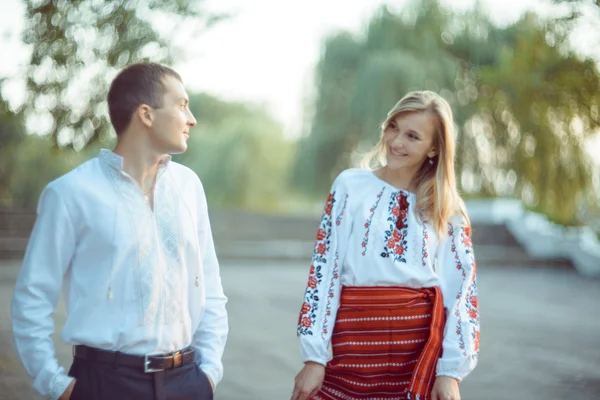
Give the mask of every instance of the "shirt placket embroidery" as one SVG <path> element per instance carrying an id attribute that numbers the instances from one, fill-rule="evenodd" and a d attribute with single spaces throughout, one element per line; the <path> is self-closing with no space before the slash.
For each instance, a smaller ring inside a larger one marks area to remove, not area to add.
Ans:
<path id="1" fill-rule="evenodd" d="M 158 200 L 155 204 L 155 219 L 157 227 L 157 239 L 161 245 L 162 253 L 164 280 L 164 297 L 163 322 L 168 324 L 171 323 L 183 323 L 183 299 L 185 291 L 184 288 L 183 269 L 179 252 L 179 209 L 176 202 L 175 191 L 169 189 L 169 184 L 168 176 L 164 176 L 159 183 L 158 177 L 155 194 Z M 158 173 L 162 175 L 163 170 Z"/>
<path id="2" fill-rule="evenodd" d="M 179 224 L 174 192 L 168 188 L 168 179 L 162 179 L 166 169 L 166 165 L 160 165 L 154 189 L 154 211 L 145 200 L 145 195 L 137 183 L 121 169 L 119 156 L 111 157 L 112 153 L 105 155 L 105 160 L 109 166 L 108 171 L 125 208 L 135 233 L 138 247 L 137 263 L 133 267 L 135 289 L 140 318 L 140 326 L 158 325 L 183 321 L 183 294 L 182 271 L 178 243 Z"/>

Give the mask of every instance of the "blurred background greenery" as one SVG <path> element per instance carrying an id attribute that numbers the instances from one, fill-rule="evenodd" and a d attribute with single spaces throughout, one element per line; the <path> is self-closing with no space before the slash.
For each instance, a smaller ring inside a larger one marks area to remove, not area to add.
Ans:
<path id="1" fill-rule="evenodd" d="M 599 156 L 589 149 L 600 125 L 600 74 L 597 60 L 576 53 L 569 36 L 586 10 L 600 26 L 600 4 L 582 1 L 558 1 L 561 10 L 550 17 L 529 12 L 507 25 L 495 24 L 477 1 L 468 11 L 456 11 L 435 0 L 413 0 L 402 8 L 382 7 L 369 18 L 364 30 L 333 32 L 324 38 L 310 96 L 306 99 L 301 137 L 287 137 L 282 126 L 263 105 L 223 100 L 208 93 L 191 93 L 191 108 L 198 121 L 187 152 L 174 158 L 196 171 L 204 182 L 211 207 L 223 207 L 278 214 L 311 213 L 318 209 L 336 173 L 355 165 L 358 157 L 377 141 L 380 123 L 391 106 L 409 90 L 430 89 L 440 93 L 450 102 L 455 113 L 458 149 L 456 163 L 460 189 L 466 198 L 505 197 L 521 199 L 526 206 L 564 225 L 598 224 L 600 197 Z M 26 0 L 26 26 L 22 39 L 32 50 L 26 73 L 26 100 L 16 109 L 0 97 L 0 206 L 33 209 L 44 185 L 115 142 L 107 116 L 105 100 L 107 83 L 119 68 L 141 59 L 172 64 L 174 54 L 168 34 L 161 33 L 143 16 L 154 12 L 177 21 L 192 20 L 204 31 L 233 16 L 207 12 L 203 2 L 188 0 L 49 1 Z M 41 124 L 48 128 L 41 134 L 30 127 Z M 76 89 L 84 80 L 88 85 L 85 91 Z M 589 46 L 597 45 L 598 37 L 590 37 Z"/>

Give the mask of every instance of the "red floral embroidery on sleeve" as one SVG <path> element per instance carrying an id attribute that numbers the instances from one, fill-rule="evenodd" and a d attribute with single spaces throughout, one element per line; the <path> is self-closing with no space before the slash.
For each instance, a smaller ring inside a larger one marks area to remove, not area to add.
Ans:
<path id="1" fill-rule="evenodd" d="M 305 300 L 301 308 L 298 327 L 298 334 L 309 335 L 315 335 L 314 326 L 320 305 L 321 296 L 327 296 L 328 300 L 326 308 L 327 313 L 330 313 L 329 309 L 331 300 L 334 296 L 333 288 L 334 286 L 333 281 L 339 278 L 337 262 L 337 252 L 335 252 L 335 261 L 333 266 L 331 283 L 326 294 L 321 293 L 323 289 L 322 283 L 327 266 L 328 258 L 332 256 L 330 247 L 331 243 L 332 225 L 332 213 L 335 202 L 336 204 L 335 191 L 328 195 L 319 227 L 317 231 L 314 253 L 305 294 Z M 346 195 L 344 206 L 336 221 L 336 226 L 340 223 L 345 209 L 348 195 Z M 327 318 L 325 318 L 324 331 L 326 331 Z"/>
<path id="2" fill-rule="evenodd" d="M 470 236 L 471 232 L 469 227 L 464 227 L 460 229 L 460 243 L 465 244 L 461 251 L 472 261 L 472 268 L 469 279 L 469 284 L 467 288 L 466 299 L 464 305 L 469 324 L 468 333 L 471 337 L 475 352 L 474 357 L 478 357 L 476 354 L 479 348 L 479 342 L 480 334 L 479 329 L 480 319 L 478 305 L 477 284 L 475 275 L 476 265 L 473 254 L 471 237 Z M 448 234 L 452 241 L 452 245 L 451 250 L 454 255 L 457 269 L 461 271 L 463 278 L 463 283 L 459 292 L 456 298 L 459 299 L 463 296 L 463 289 L 464 284 L 467 279 L 467 273 L 462 263 L 456 244 L 456 240 L 453 227 L 449 223 L 449 229 Z M 460 307 L 461 302 L 457 302 L 457 306 L 454 311 L 454 314 L 457 318 L 456 333 L 459 337 L 459 348 L 463 351 L 463 355 L 468 356 L 464 338 L 462 314 Z"/>

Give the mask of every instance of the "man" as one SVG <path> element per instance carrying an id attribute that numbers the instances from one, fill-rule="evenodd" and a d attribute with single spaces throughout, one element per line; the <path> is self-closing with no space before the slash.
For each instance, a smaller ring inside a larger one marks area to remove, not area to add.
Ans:
<path id="1" fill-rule="evenodd" d="M 13 326 L 16 349 L 38 392 L 53 399 L 212 399 L 214 387 L 223 378 L 222 357 L 228 331 L 226 305 L 208 217 L 206 199 L 200 180 L 190 169 L 171 161 L 169 155 L 186 151 L 190 129 L 197 123 L 188 107 L 189 100 L 179 75 L 171 68 L 151 63 L 141 63 L 128 66 L 115 77 L 108 94 L 109 115 L 118 138 L 114 151 L 102 150 L 98 156 L 49 184 L 40 195 L 37 219 L 28 245 L 12 303 Z M 60 338 L 73 346 L 74 361 L 68 376 L 57 362 L 51 337 L 54 328 L 51 315 L 62 290 L 67 304 L 68 316 Z"/>

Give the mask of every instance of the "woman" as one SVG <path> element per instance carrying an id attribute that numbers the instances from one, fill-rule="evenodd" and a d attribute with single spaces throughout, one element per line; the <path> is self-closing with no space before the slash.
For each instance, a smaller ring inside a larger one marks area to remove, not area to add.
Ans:
<path id="1" fill-rule="evenodd" d="M 380 141 L 364 160 L 364 166 L 379 165 L 378 169 L 350 169 L 341 173 L 334 182 L 326 203 L 317 238 L 308 282 L 298 324 L 301 352 L 305 365 L 296 378 L 292 400 L 319 399 L 385 399 L 460 400 L 459 383 L 476 366 L 479 343 L 479 318 L 475 272 L 476 268 L 470 236 L 470 225 L 463 202 L 457 192 L 454 171 L 454 128 L 451 109 L 443 98 L 430 91 L 410 92 L 393 107 L 383 125 Z M 330 344 L 334 358 L 329 360 Z"/>

